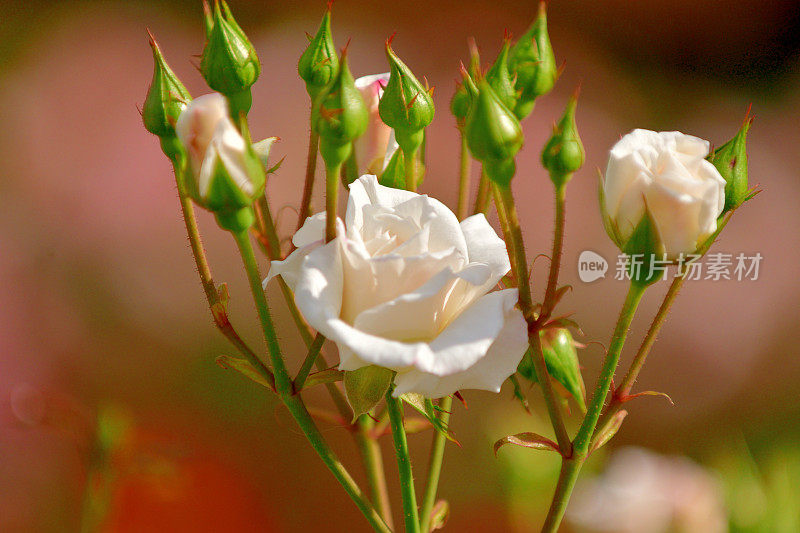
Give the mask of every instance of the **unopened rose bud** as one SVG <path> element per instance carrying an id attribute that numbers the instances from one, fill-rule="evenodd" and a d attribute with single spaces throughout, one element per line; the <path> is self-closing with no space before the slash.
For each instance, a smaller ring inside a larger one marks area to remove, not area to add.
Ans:
<path id="1" fill-rule="evenodd" d="M 230 118 L 227 100 L 217 92 L 196 98 L 179 117 L 176 127 L 176 132 L 189 157 L 190 180 L 189 192 L 199 205 L 214 212 L 221 227 L 234 232 L 244 231 L 251 226 L 255 219 L 250 204 L 264 193 L 265 173 L 261 161 L 246 138 L 242 136 Z"/>
<path id="2" fill-rule="evenodd" d="M 319 95 L 318 102 L 314 107 L 312 118 L 313 127 L 320 137 L 320 152 L 328 167 L 332 168 L 342 164 L 349 157 L 353 142 L 364 134 L 369 122 L 369 113 L 360 91 L 355 85 L 355 81 L 348 65 L 346 50 L 342 54 L 339 72 L 336 80 Z"/>
<path id="3" fill-rule="evenodd" d="M 541 158 L 544 167 L 548 170 L 551 179 L 557 188 L 564 186 L 575 172 L 582 166 L 585 160 L 585 152 L 576 126 L 575 113 L 577 105 L 577 93 L 570 98 L 563 115 L 555 127 L 552 135 L 543 150 Z"/>
<path id="4" fill-rule="evenodd" d="M 503 104 L 485 78 L 477 84 L 478 93 L 473 101 L 466 119 L 465 132 L 469 149 L 473 156 L 482 163 L 489 178 L 498 184 L 507 185 L 513 176 L 515 169 L 514 158 L 522 146 L 524 138 L 519 122 L 512 112 Z"/>
<path id="5" fill-rule="evenodd" d="M 201 58 L 200 71 L 211 89 L 223 94 L 230 100 L 234 118 L 241 112 L 248 113 L 252 102 L 250 89 L 260 75 L 260 64 L 255 49 L 234 18 L 224 0 L 215 0 L 213 10 L 213 23 Z"/>
<path id="6" fill-rule="evenodd" d="M 305 83 L 307 91 L 312 100 L 322 91 L 335 80 L 339 71 L 339 60 L 332 37 L 331 26 L 331 12 L 329 4 L 316 34 L 309 42 L 308 46 L 301 56 L 298 65 L 298 73 Z"/>
<path id="7" fill-rule="evenodd" d="M 538 15 L 530 27 L 511 49 L 509 56 L 509 68 L 512 74 L 517 76 L 515 86 L 519 96 L 514 112 L 521 119 L 527 116 L 532 111 L 536 99 L 552 90 L 558 76 L 558 70 L 547 28 L 546 3 L 541 1 Z"/>
<path id="8" fill-rule="evenodd" d="M 355 86 L 360 91 L 369 112 L 369 120 L 366 132 L 356 142 L 354 146 L 358 168 L 370 174 L 380 175 L 398 147 L 392 129 L 381 120 L 379 113 L 379 103 L 389 79 L 389 73 L 379 74 L 361 77 L 355 80 Z"/>
<path id="9" fill-rule="evenodd" d="M 502 48 L 491 68 L 486 72 L 486 79 L 498 97 L 506 107 L 513 111 L 516 104 L 517 95 L 513 80 L 508 67 L 508 59 L 510 46 L 510 42 L 507 35 Z"/>
<path id="10" fill-rule="evenodd" d="M 450 102 L 450 109 L 452 114 L 456 117 L 459 128 L 463 127 L 467 115 L 473 99 L 477 94 L 477 89 L 472 81 L 480 76 L 480 59 L 478 49 L 474 39 L 469 38 L 470 56 L 470 64 L 468 74 L 464 76 L 464 81 L 457 83 L 456 90 Z M 462 70 L 464 69 L 462 64 Z"/>
<path id="11" fill-rule="evenodd" d="M 550 377 L 561 385 L 571 395 L 582 412 L 586 412 L 585 395 L 585 386 L 580 370 L 580 366 L 575 342 L 569 330 L 562 328 L 550 328 L 539 333 L 543 353 L 548 373 Z M 518 370 L 522 376 L 533 382 L 538 382 L 532 359 L 529 355 L 521 360 Z"/>
<path id="12" fill-rule="evenodd" d="M 748 178 L 748 160 L 746 148 L 746 138 L 752 122 L 752 117 L 747 117 L 741 128 L 733 138 L 717 149 L 709 158 L 726 182 L 725 191 L 725 205 L 723 213 L 740 206 L 747 198 L 749 193 Z"/>
<path id="13" fill-rule="evenodd" d="M 395 130 L 396 139 L 402 150 L 407 154 L 413 153 L 421 146 L 424 135 L 424 129 L 432 122 L 434 115 L 434 105 L 429 89 L 421 84 L 405 63 L 400 60 L 394 52 L 388 40 L 386 46 L 387 59 L 390 65 L 390 78 L 379 104 L 379 114 L 384 123 Z"/>
<path id="14" fill-rule="evenodd" d="M 643 254 L 645 262 L 653 258 L 675 260 L 682 254 L 693 254 L 717 230 L 717 219 L 723 211 L 725 196 L 725 181 L 715 167 L 706 159 L 710 146 L 708 141 L 677 132 L 660 132 L 638 129 L 626 135 L 610 150 L 609 162 L 601 188 L 601 208 L 607 233 L 623 252 L 631 256 Z"/>
<path id="15" fill-rule="evenodd" d="M 151 35 L 150 42 L 153 51 L 154 65 L 153 77 L 142 110 L 142 117 L 144 125 L 147 130 L 160 138 L 163 152 L 171 159 L 175 159 L 180 151 L 180 146 L 176 139 L 175 125 L 181 113 L 187 106 L 191 100 L 191 96 L 181 82 L 167 64 L 156 42 Z"/>

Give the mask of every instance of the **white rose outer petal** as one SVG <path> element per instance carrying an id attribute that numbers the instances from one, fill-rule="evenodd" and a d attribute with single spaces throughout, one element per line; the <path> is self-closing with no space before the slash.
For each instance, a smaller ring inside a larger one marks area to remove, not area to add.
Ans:
<path id="1" fill-rule="evenodd" d="M 516 306 L 517 292 L 514 288 L 487 294 L 510 268 L 504 244 L 481 214 L 459 223 L 453 213 L 437 200 L 414 193 L 380 186 L 374 176 L 365 175 L 351 185 L 345 222 L 337 221 L 337 239 L 323 244 L 324 215 L 310 217 L 293 240 L 299 248 L 283 261 L 274 261 L 266 281 L 280 274 L 294 290 L 296 304 L 308 323 L 339 346 L 341 370 L 353 370 L 372 364 L 397 370 L 396 393 L 415 392 L 438 398 L 465 387 L 496 391 L 515 370 L 527 347 L 527 327 Z"/>
<path id="2" fill-rule="evenodd" d="M 606 215 L 615 223 L 623 242 L 627 240 L 642 218 L 647 208 L 652 215 L 657 232 L 667 254 L 673 259 L 682 253 L 694 253 L 697 247 L 716 230 L 716 221 L 724 206 L 724 180 L 714 166 L 705 160 L 710 148 L 709 142 L 680 132 L 659 132 L 637 129 L 626 135 L 611 149 L 603 189 Z"/>

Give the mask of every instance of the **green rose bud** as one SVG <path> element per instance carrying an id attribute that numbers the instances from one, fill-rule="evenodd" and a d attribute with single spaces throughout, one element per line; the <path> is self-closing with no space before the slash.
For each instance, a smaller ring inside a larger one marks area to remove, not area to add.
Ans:
<path id="1" fill-rule="evenodd" d="M 746 139 L 753 120 L 749 113 L 741 128 L 733 138 L 717 149 L 708 158 L 717 169 L 725 181 L 725 203 L 723 213 L 739 207 L 749 196 L 748 177 L 748 158 L 746 150 Z"/>
<path id="2" fill-rule="evenodd" d="M 507 185 L 513 176 L 514 168 L 514 158 L 522 146 L 524 138 L 518 119 L 502 102 L 491 87 L 486 79 L 479 81 L 477 86 L 478 92 L 473 101 L 466 119 L 465 132 L 469 149 L 473 156 L 483 164 L 489 178 L 499 184 Z M 465 83 L 470 83 L 465 77 Z"/>
<path id="3" fill-rule="evenodd" d="M 298 71 L 300 76 L 306 84 L 307 91 L 312 100 L 337 78 L 339 70 L 339 60 L 332 37 L 331 26 L 331 12 L 329 4 L 316 34 L 310 41 L 308 46 L 301 56 L 298 63 Z"/>
<path id="4" fill-rule="evenodd" d="M 200 70 L 209 87 L 225 95 L 230 101 L 233 117 L 238 117 L 239 113 L 249 111 L 251 104 L 250 87 L 255 83 L 260 73 L 260 65 L 255 49 L 235 20 L 224 0 L 219 0 L 214 2 L 212 26 L 201 58 Z"/>
<path id="5" fill-rule="evenodd" d="M 366 131 L 369 123 L 369 112 L 360 90 L 355 85 L 355 81 L 348 65 L 346 49 L 342 52 L 341 65 L 337 78 L 319 95 L 318 104 L 313 107 L 312 124 L 320 138 L 320 152 L 329 167 L 338 166 L 346 160 L 352 149 L 352 143 Z"/>
<path id="6" fill-rule="evenodd" d="M 191 96 L 181 82 L 167 64 L 151 33 L 149 42 L 153 52 L 154 64 L 153 78 L 146 97 L 142 111 L 142 118 L 146 130 L 161 138 L 162 151 L 171 159 L 175 159 L 180 151 L 180 144 L 176 141 L 175 125 L 181 113 L 187 106 L 191 100 Z"/>
<path id="7" fill-rule="evenodd" d="M 585 395 L 585 386 L 582 377 L 575 343 L 568 329 L 563 328 L 548 329 L 539 333 L 546 366 L 549 376 L 563 387 L 573 398 L 582 412 L 586 412 Z M 533 382 L 538 382 L 530 352 L 524 356 L 518 368 L 518 372 L 527 379 Z"/>
<path id="8" fill-rule="evenodd" d="M 516 90 L 508 66 L 508 58 L 510 47 L 510 42 L 508 34 L 507 35 L 502 48 L 495 62 L 486 74 L 486 78 L 498 97 L 506 107 L 513 110 L 516 104 L 517 96 Z"/>
<path id="9" fill-rule="evenodd" d="M 391 47 L 391 40 L 386 41 L 386 52 L 390 68 L 390 78 L 379 104 L 379 114 L 384 123 L 395 130 L 396 138 L 401 149 L 407 154 L 413 153 L 421 146 L 423 139 L 423 129 L 432 122 L 434 115 L 434 105 L 429 89 L 423 86 L 410 70 L 396 55 Z"/>
<path id="10" fill-rule="evenodd" d="M 457 83 L 456 90 L 450 100 L 450 110 L 456 119 L 459 125 L 463 124 L 469 110 L 471 103 L 471 98 L 463 84 L 464 83 Z"/>
<path id="11" fill-rule="evenodd" d="M 572 176 L 583 164 L 585 160 L 585 152 L 577 128 L 575 117 L 578 91 L 576 91 L 567 104 L 564 114 L 556 125 L 552 135 L 543 150 L 541 158 L 544 167 L 548 170 L 551 179 L 557 188 L 564 186 Z"/>
<path id="12" fill-rule="evenodd" d="M 455 116 L 460 127 L 462 127 L 470 108 L 474 96 L 477 95 L 477 89 L 471 79 L 476 78 L 480 75 L 480 60 L 478 48 L 473 38 L 470 38 L 468 42 L 470 50 L 470 65 L 468 75 L 462 63 L 461 68 L 465 81 L 457 83 L 456 91 L 451 99 L 450 106 L 451 113 Z M 469 84 L 466 82 L 469 77 Z"/>
<path id="13" fill-rule="evenodd" d="M 538 15 L 530 27 L 511 49 L 509 56 L 509 70 L 517 76 L 515 86 L 519 96 L 514 112 L 521 119 L 527 116 L 532 111 L 536 98 L 551 91 L 558 76 L 558 71 L 547 28 L 546 3 L 541 1 Z"/>

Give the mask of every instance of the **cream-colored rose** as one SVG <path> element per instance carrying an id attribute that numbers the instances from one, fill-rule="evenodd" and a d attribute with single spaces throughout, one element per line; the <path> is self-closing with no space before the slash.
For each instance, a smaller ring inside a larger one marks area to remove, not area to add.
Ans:
<path id="1" fill-rule="evenodd" d="M 283 261 L 274 261 L 266 281 L 280 274 L 295 293 L 295 301 L 308 323 L 339 346 L 341 370 L 354 370 L 371 364 L 397 370 L 395 396 L 412 391 L 435 399 L 462 389 L 482 389 L 498 392 L 503 382 L 515 371 L 527 347 L 527 327 L 517 307 L 517 289 L 491 291 L 510 267 L 504 244 L 481 213 L 459 223 L 455 215 L 440 202 L 424 195 L 380 186 L 375 176 L 365 175 L 351 184 L 345 220 L 337 220 L 337 238 L 324 244 L 325 213 L 310 216 L 292 239 L 298 249 Z"/>
<path id="2" fill-rule="evenodd" d="M 380 119 L 378 108 L 379 102 L 389 78 L 389 72 L 361 77 L 355 80 L 355 85 L 360 91 L 369 111 L 369 124 L 366 133 L 355 141 L 355 153 L 360 170 L 370 174 L 380 174 L 398 147 L 393 130 Z"/>
<path id="3" fill-rule="evenodd" d="M 653 252 L 665 253 L 673 260 L 681 254 L 692 254 L 717 229 L 717 219 L 723 211 L 725 181 L 715 167 L 705 159 L 710 149 L 709 141 L 677 132 L 659 132 L 637 129 L 623 137 L 611 150 L 603 185 L 602 205 L 608 233 L 622 249 L 647 211 L 651 216 L 661 249 Z"/>

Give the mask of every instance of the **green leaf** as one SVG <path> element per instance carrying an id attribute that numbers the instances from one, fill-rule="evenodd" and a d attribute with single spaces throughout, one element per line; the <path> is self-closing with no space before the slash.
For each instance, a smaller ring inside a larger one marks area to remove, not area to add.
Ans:
<path id="1" fill-rule="evenodd" d="M 551 440 L 538 434 L 530 432 L 526 432 L 504 437 L 496 442 L 493 447 L 495 456 L 501 447 L 507 444 L 512 444 L 523 447 L 547 451 L 555 451 L 559 453 L 558 445 Z"/>
<path id="2" fill-rule="evenodd" d="M 431 511 L 430 531 L 433 531 L 443 529 L 446 524 L 449 517 L 450 511 L 449 503 L 446 500 L 440 499 L 435 504 Z"/>
<path id="3" fill-rule="evenodd" d="M 448 426 L 444 424 L 436 414 L 437 408 L 430 399 L 425 398 L 421 395 L 416 393 L 407 393 L 400 396 L 400 399 L 404 401 L 426 418 L 433 426 L 435 430 L 440 432 L 449 440 L 461 447 L 460 443 L 455 439 L 450 431 Z"/>
<path id="4" fill-rule="evenodd" d="M 234 369 L 249 379 L 269 389 L 274 391 L 274 385 L 266 380 L 247 360 L 239 358 L 227 356 L 218 356 L 216 359 L 216 363 L 221 367 L 227 369 Z"/>
<path id="5" fill-rule="evenodd" d="M 343 379 L 347 398 L 353 410 L 354 416 L 353 421 L 361 415 L 369 412 L 385 395 L 391 384 L 394 374 L 391 370 L 381 367 L 370 365 L 354 371 L 345 371 Z"/>
<path id="6" fill-rule="evenodd" d="M 319 372 L 311 373 L 304 382 L 301 390 L 306 390 L 317 385 L 331 383 L 344 380 L 345 372 L 337 369 L 338 368 L 330 368 Z"/>
<path id="7" fill-rule="evenodd" d="M 619 410 L 613 417 L 610 423 L 606 426 L 604 430 L 596 436 L 592 444 L 589 452 L 590 454 L 608 443 L 619 430 L 623 421 L 628 413 L 624 410 Z"/>

